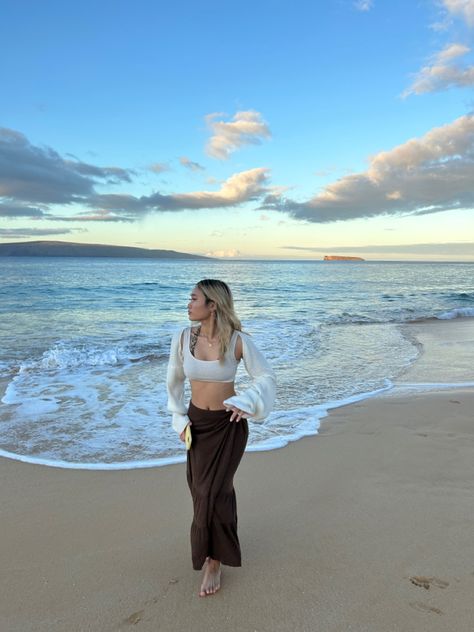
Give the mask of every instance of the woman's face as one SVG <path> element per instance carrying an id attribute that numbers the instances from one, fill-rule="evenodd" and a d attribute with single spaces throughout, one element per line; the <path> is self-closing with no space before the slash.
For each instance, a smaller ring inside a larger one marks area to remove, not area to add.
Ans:
<path id="1" fill-rule="evenodd" d="M 188 309 L 188 316 L 191 321 L 202 321 L 208 319 L 212 311 L 212 303 L 206 304 L 206 299 L 203 292 L 197 287 L 194 287 L 191 294 L 187 309 Z"/>

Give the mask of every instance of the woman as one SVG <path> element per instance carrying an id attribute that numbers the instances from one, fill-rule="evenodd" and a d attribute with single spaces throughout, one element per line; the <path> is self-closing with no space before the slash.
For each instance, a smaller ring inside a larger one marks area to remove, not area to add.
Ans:
<path id="1" fill-rule="evenodd" d="M 275 378 L 272 370 L 249 336 L 241 331 L 241 324 L 234 311 L 232 295 L 227 284 L 218 280 L 206 279 L 199 282 L 192 291 L 188 309 L 189 319 L 198 326 L 186 328 L 173 336 L 167 378 L 168 408 L 173 414 L 173 428 L 184 442 L 187 427 L 191 426 L 192 444 L 187 453 L 187 479 L 193 501 L 194 514 L 191 529 L 192 562 L 195 570 L 204 570 L 199 594 L 203 597 L 216 593 L 220 587 L 220 563 L 232 566 L 241 566 L 241 554 L 237 531 L 236 503 L 233 478 L 246 446 L 248 434 L 247 417 L 257 421 L 263 420 L 271 410 L 275 396 Z M 237 396 L 234 389 L 234 380 L 238 364 L 242 358 L 252 381 L 251 386 Z M 191 389 L 191 401 L 188 408 L 184 401 L 184 379 L 189 378 Z"/>

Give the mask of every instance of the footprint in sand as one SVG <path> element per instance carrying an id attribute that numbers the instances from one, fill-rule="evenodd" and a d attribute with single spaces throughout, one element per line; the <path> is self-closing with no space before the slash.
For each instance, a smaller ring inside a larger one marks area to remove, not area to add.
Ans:
<path id="1" fill-rule="evenodd" d="M 419 587 L 422 587 L 428 590 L 432 585 L 443 589 L 449 586 L 449 582 L 439 579 L 435 577 L 419 576 L 410 576 L 409 578 L 410 582 Z"/>
<path id="2" fill-rule="evenodd" d="M 123 621 L 128 624 L 135 625 L 141 620 L 145 611 L 143 609 L 132 614 Z"/>
<path id="3" fill-rule="evenodd" d="M 410 602 L 409 605 L 413 608 L 420 611 L 427 612 L 432 612 L 442 616 L 443 612 L 443 611 L 438 608 L 430 606 L 421 602 Z"/>

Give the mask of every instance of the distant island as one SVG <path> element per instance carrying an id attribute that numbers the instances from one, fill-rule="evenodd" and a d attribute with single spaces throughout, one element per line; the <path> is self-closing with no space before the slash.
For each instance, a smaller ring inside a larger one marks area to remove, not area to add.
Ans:
<path id="1" fill-rule="evenodd" d="M 347 256 L 326 255 L 325 257 L 324 255 L 324 261 L 364 261 L 366 260 L 360 257 L 350 256 L 348 256 Z"/>
<path id="2" fill-rule="evenodd" d="M 171 250 L 149 249 L 134 247 L 94 244 L 87 244 L 57 241 L 30 241 L 26 242 L 6 243 L 0 245 L 0 257 L 27 256 L 33 257 L 37 256 L 44 257 L 99 257 L 165 259 L 186 259 L 195 260 L 212 259 L 208 257 L 178 252 Z"/>

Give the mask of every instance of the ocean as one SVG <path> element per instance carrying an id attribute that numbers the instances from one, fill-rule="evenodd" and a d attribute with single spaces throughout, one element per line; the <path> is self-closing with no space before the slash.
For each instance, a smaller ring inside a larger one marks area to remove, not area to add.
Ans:
<path id="1" fill-rule="evenodd" d="M 171 428 L 171 418 L 166 409 L 165 375 L 171 334 L 188 323 L 186 308 L 192 286 L 202 278 L 219 278 L 228 282 L 233 292 L 237 312 L 244 326 L 274 367 L 279 385 L 275 410 L 263 424 L 250 423 L 249 450 L 275 449 L 306 435 L 315 435 L 328 409 L 392 389 L 423 352 L 410 324 L 416 320 L 474 317 L 474 263 L 405 263 L 375 262 L 164 260 L 17 257 L 0 259 L 0 455 L 52 466 L 97 469 L 115 469 L 164 465 L 186 460 L 183 445 Z M 237 389 L 244 387 L 248 380 L 242 367 L 238 368 Z"/>

